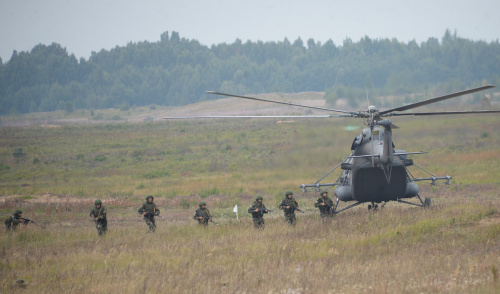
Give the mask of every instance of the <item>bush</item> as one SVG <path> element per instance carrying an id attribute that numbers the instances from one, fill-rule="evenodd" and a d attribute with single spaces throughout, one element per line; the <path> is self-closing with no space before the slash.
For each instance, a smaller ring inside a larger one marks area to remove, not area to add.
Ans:
<path id="1" fill-rule="evenodd" d="M 99 155 L 94 158 L 94 160 L 98 162 L 102 162 L 106 160 L 108 158 L 104 155 Z"/>
<path id="2" fill-rule="evenodd" d="M 159 178 L 163 177 L 170 176 L 170 172 L 168 171 L 149 171 L 151 172 L 144 173 L 142 176 L 147 179 Z"/>
<path id="3" fill-rule="evenodd" d="M 179 202 L 180 207 L 181 207 L 185 209 L 189 209 L 191 206 L 191 204 L 189 200 L 182 198 Z"/>
<path id="4" fill-rule="evenodd" d="M 11 168 L 10 167 L 1 163 L 0 164 L 0 171 L 7 171 Z"/>
<path id="5" fill-rule="evenodd" d="M 120 104 L 122 105 L 118 108 L 122 111 L 126 111 L 130 110 L 130 104 L 126 102 L 127 103 Z"/>
<path id="6" fill-rule="evenodd" d="M 220 192 L 216 186 L 215 186 L 211 189 L 201 191 L 200 196 L 201 198 L 205 198 L 211 195 L 219 195 L 220 193 Z"/>

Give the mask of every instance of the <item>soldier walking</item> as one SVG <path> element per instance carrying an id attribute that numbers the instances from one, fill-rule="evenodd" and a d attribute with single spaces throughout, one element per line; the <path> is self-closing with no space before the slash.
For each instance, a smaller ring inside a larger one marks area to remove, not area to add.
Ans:
<path id="1" fill-rule="evenodd" d="M 327 222 L 330 221 L 334 214 L 333 207 L 333 203 L 332 199 L 328 197 L 328 193 L 326 190 L 322 190 L 320 196 L 314 206 L 318 208 L 319 208 L 321 218 L 323 222 Z"/>
<path id="2" fill-rule="evenodd" d="M 199 207 L 195 212 L 193 219 L 197 220 L 200 226 L 201 225 L 208 226 L 208 222 L 211 221 L 213 222 L 212 219 L 211 215 L 209 211 L 206 207 L 206 203 L 204 202 L 200 202 L 199 205 Z"/>
<path id="3" fill-rule="evenodd" d="M 252 214 L 252 219 L 254 224 L 254 228 L 259 229 L 264 229 L 265 225 L 265 223 L 263 217 L 264 214 L 269 212 L 270 210 L 266 209 L 265 205 L 263 203 L 263 197 L 259 195 L 256 199 L 256 200 L 248 210 L 248 212 Z"/>
<path id="4" fill-rule="evenodd" d="M 146 202 L 139 208 L 138 213 L 143 215 L 144 216 L 144 220 L 149 227 L 149 231 L 151 232 L 155 232 L 156 228 L 155 221 L 155 216 L 159 216 L 160 212 L 155 203 L 153 202 L 154 198 L 151 194 L 146 197 Z"/>
<path id="5" fill-rule="evenodd" d="M 281 202 L 279 205 L 279 209 L 283 210 L 284 211 L 285 221 L 290 225 L 295 226 L 296 222 L 295 210 L 297 210 L 299 205 L 298 204 L 296 200 L 294 199 L 292 191 L 287 191 L 286 190 L 285 197 Z"/>
<path id="6" fill-rule="evenodd" d="M 34 222 L 32 220 L 24 218 L 22 218 L 22 211 L 18 209 L 14 211 L 13 215 L 7 218 L 4 223 L 8 232 L 9 231 L 12 229 L 14 231 L 16 230 L 18 225 L 22 223 L 22 224 L 26 225 L 30 222 Z"/>
<path id="7" fill-rule="evenodd" d="M 90 217 L 92 217 L 96 225 L 96 228 L 98 232 L 99 237 L 100 236 L 104 235 L 107 231 L 108 230 L 107 225 L 107 211 L 106 207 L 102 205 L 102 201 L 100 199 L 96 199 L 94 203 L 94 207 L 90 209 Z"/>

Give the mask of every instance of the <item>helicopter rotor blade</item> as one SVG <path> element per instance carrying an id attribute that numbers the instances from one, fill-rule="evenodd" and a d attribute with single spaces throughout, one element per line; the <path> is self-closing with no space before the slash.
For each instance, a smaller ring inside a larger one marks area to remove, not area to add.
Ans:
<path id="1" fill-rule="evenodd" d="M 459 96 L 468 94 L 488 89 L 496 87 L 493 85 L 487 85 L 485 86 L 479 87 L 466 90 L 442 96 L 429 99 L 404 106 L 383 111 L 382 111 L 378 113 L 382 116 L 389 113 L 396 111 L 403 111 L 411 109 L 430 104 L 434 103 Z"/>
<path id="2" fill-rule="evenodd" d="M 388 116 L 419 116 L 440 115 L 445 115 L 466 114 L 481 114 L 496 113 L 500 113 L 500 110 L 480 110 L 476 111 L 458 111 L 438 112 L 434 112 L 414 113 L 392 113 L 385 115 Z"/>
<path id="3" fill-rule="evenodd" d="M 211 91 L 206 91 L 206 93 L 217 95 L 240 98 L 259 101 L 266 102 L 281 104 L 292 106 L 322 110 L 330 111 L 344 113 L 359 117 L 359 116 L 363 116 L 363 114 L 358 112 L 352 112 L 341 110 L 332 109 L 305 105 L 298 104 L 286 102 L 272 100 L 259 98 L 244 96 L 229 94 Z"/>
<path id="4" fill-rule="evenodd" d="M 327 118 L 348 117 L 355 117 L 351 115 L 285 115 L 281 116 L 277 115 L 273 116 L 260 116 L 254 115 L 256 116 L 201 116 L 179 117 L 163 117 L 163 119 L 215 119 L 220 118 L 224 119 L 231 118 Z"/>

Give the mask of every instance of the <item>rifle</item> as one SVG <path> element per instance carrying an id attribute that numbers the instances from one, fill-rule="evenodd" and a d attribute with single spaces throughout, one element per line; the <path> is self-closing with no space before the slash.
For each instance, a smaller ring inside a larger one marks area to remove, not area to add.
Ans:
<path id="1" fill-rule="evenodd" d="M 290 205 L 290 210 L 291 208 L 293 213 L 295 210 L 296 210 L 302 213 L 306 213 L 300 209 L 299 208 L 292 205 L 291 207 Z"/>
<path id="2" fill-rule="evenodd" d="M 252 210 L 258 209 L 260 213 L 261 217 L 262 216 L 265 214 L 263 213 L 274 212 L 274 210 L 270 210 L 266 208 L 267 209 L 263 209 L 255 207 L 251 207 L 251 211 Z"/>
<path id="3" fill-rule="evenodd" d="M 34 221 L 30 219 L 26 218 L 23 218 L 21 217 L 17 219 L 21 220 L 23 225 L 28 225 L 29 223 L 33 223 L 39 227 L 43 229 L 45 229 L 45 226 Z"/>
<path id="4" fill-rule="evenodd" d="M 146 215 L 143 216 L 150 218 L 151 218 L 155 216 L 160 217 L 159 214 L 151 212 L 149 212 L 142 210 L 144 211 L 140 212 L 140 214 L 144 214 L 142 213 L 146 212 Z"/>
<path id="5" fill-rule="evenodd" d="M 293 214 L 295 210 L 296 210 L 302 213 L 306 213 L 300 209 L 299 208 L 294 205 L 296 204 L 289 205 L 283 203 L 283 201 L 280 205 L 281 210 L 282 209 L 285 209 L 286 206 L 289 206 L 292 211 Z"/>
<path id="6" fill-rule="evenodd" d="M 333 208 L 334 207 L 330 205 L 325 201 L 323 199 L 323 203 L 327 206 L 329 214 L 332 215 L 334 214 Z"/>
<path id="7" fill-rule="evenodd" d="M 160 218 L 163 218 L 159 216 L 159 211 L 158 213 L 154 212 L 150 212 L 146 211 L 141 207 L 140 209 L 139 207 L 138 213 L 141 215 L 143 215 L 144 212 L 146 212 L 146 216 L 145 214 L 144 217 L 152 218 L 152 217 L 156 216 Z M 156 207 L 155 210 L 156 212 Z"/>
<path id="8" fill-rule="evenodd" d="M 22 218 L 22 217 L 18 219 L 22 220 L 24 225 L 28 225 L 30 222 L 36 224 L 37 224 L 36 222 L 32 220 L 27 218 Z"/>
<path id="9" fill-rule="evenodd" d="M 216 226 L 219 226 L 219 224 L 213 221 L 211 217 L 203 217 L 204 219 L 207 223 L 210 222 L 214 223 Z"/>

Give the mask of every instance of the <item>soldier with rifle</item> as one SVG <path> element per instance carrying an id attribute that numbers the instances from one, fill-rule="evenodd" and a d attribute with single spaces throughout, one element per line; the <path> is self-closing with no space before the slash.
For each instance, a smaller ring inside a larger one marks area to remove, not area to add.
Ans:
<path id="1" fill-rule="evenodd" d="M 305 213 L 303 211 L 298 208 L 298 204 L 296 200 L 294 199 L 292 191 L 287 191 L 285 194 L 285 198 L 283 199 L 279 205 L 279 209 L 283 210 L 284 211 L 285 221 L 290 225 L 295 226 L 296 222 L 295 210 L 297 210 L 303 213 Z"/>
<path id="2" fill-rule="evenodd" d="M 28 225 L 31 221 L 31 223 L 35 223 L 33 220 L 25 218 L 22 217 L 22 211 L 18 209 L 14 211 L 13 215 L 6 219 L 4 223 L 8 232 L 9 231 L 11 230 L 15 231 L 18 225 L 21 224 Z"/>
<path id="3" fill-rule="evenodd" d="M 323 222 L 325 222 L 330 221 L 333 216 L 335 212 L 334 209 L 334 205 L 332 199 L 328 197 L 328 193 L 325 189 L 320 192 L 320 196 L 315 204 L 315 207 L 319 208 L 321 218 Z"/>
<path id="4" fill-rule="evenodd" d="M 106 207 L 102 205 L 102 201 L 100 199 L 96 199 L 94 203 L 95 206 L 90 210 L 90 217 L 92 217 L 96 225 L 96 228 L 98 232 L 99 237 L 100 236 L 104 235 L 107 231 L 108 230 L 107 225 L 107 212 Z"/>
<path id="5" fill-rule="evenodd" d="M 146 202 L 139 208 L 138 213 L 143 215 L 144 216 L 144 220 L 149 227 L 149 231 L 151 232 L 155 232 L 156 228 L 155 221 L 155 216 L 159 216 L 160 212 L 155 203 L 153 202 L 154 198 L 151 194 L 146 197 Z"/>
<path id="6" fill-rule="evenodd" d="M 263 203 L 263 197 L 259 195 L 256 199 L 256 200 L 248 210 L 248 212 L 252 214 L 252 219 L 254 224 L 254 228 L 259 229 L 264 229 L 265 225 L 265 223 L 263 217 L 264 214 L 269 212 L 273 212 L 272 210 L 268 210 Z"/>
<path id="7" fill-rule="evenodd" d="M 218 226 L 218 224 L 212 220 L 212 217 L 209 211 L 206 207 L 206 203 L 204 202 L 200 202 L 199 205 L 199 207 L 195 212 L 193 219 L 197 220 L 200 225 L 208 226 L 208 222 L 211 222 Z"/>

